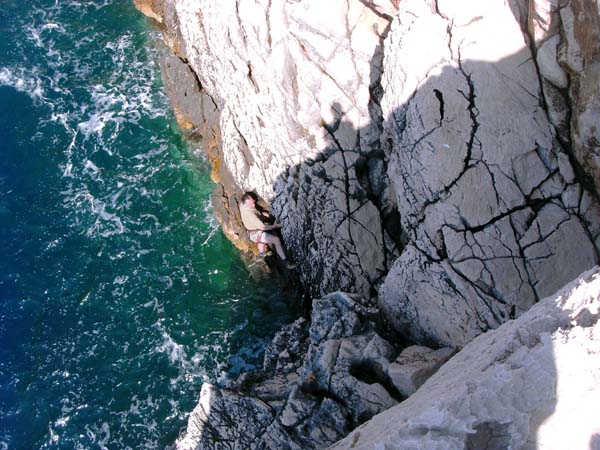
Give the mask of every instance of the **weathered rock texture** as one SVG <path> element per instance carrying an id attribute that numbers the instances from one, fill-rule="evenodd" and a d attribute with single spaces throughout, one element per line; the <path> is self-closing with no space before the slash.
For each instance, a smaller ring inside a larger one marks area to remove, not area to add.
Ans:
<path id="1" fill-rule="evenodd" d="M 386 39 L 382 82 L 383 92 L 384 134 L 388 142 L 389 174 L 395 188 L 404 231 L 410 240 L 379 292 L 379 303 L 393 327 L 416 341 L 461 347 L 484 331 L 517 316 L 598 261 L 599 208 L 593 194 L 586 189 L 570 163 L 572 156 L 561 142 L 544 106 L 538 69 L 533 58 L 528 34 L 520 29 L 518 2 L 511 8 L 503 1 L 439 1 L 405 0 Z M 539 60 L 553 57 L 552 51 L 545 56 L 538 52 Z M 559 72 L 554 78 L 563 82 Z"/>
<path id="2" fill-rule="evenodd" d="M 362 308 L 377 303 L 387 323 L 399 334 L 420 345 L 462 348 L 479 335 L 525 313 L 533 305 L 599 261 L 600 227 L 598 188 L 600 184 L 600 0 L 205 0 L 135 0 L 138 7 L 158 23 L 173 54 L 161 63 L 180 125 L 203 138 L 218 186 L 212 201 L 226 233 L 238 246 L 248 248 L 238 218 L 237 197 L 243 190 L 254 190 L 268 203 L 283 226 L 282 233 L 304 288 L 316 299 L 339 289 L 359 296 Z M 322 337 L 317 330 L 321 313 L 329 308 L 323 300 L 317 302 L 306 350 L 302 346 L 268 363 L 284 369 L 277 376 L 248 379 L 244 392 L 257 396 L 257 404 L 223 390 L 218 404 L 239 404 L 244 413 L 267 411 L 243 435 L 224 438 L 272 449 L 289 440 L 289 448 L 315 448 L 331 442 L 398 399 L 392 375 L 408 393 L 422 381 L 393 367 L 393 347 L 361 319 L 357 332 L 352 314 L 344 312 Z M 487 423 L 477 430 L 476 439 L 504 434 L 506 421 Z M 213 426 L 210 415 L 201 420 Z"/>
<path id="3" fill-rule="evenodd" d="M 361 450 L 372 449 L 400 450 L 427 449 L 431 450 L 484 449 L 551 449 L 596 450 L 600 448 L 600 423 L 597 412 L 600 393 L 600 270 L 596 267 L 565 287 L 555 295 L 540 302 L 519 318 L 475 339 L 447 363 L 412 396 L 401 404 L 375 417 L 332 448 Z"/>
<path id="4" fill-rule="evenodd" d="M 220 389 L 208 384 L 203 386 L 199 404 L 190 416 L 187 429 L 175 446 L 180 450 L 233 448 L 255 449 L 296 449 L 301 450 L 323 448 L 336 442 L 357 426 L 379 413 L 395 405 L 404 398 L 395 388 L 387 372 L 396 354 L 394 347 L 377 333 L 373 322 L 376 312 L 359 304 L 354 297 L 335 292 L 314 302 L 310 327 L 306 336 L 306 322 L 302 319 L 282 329 L 266 352 L 262 374 L 248 374 L 229 387 L 236 390 Z"/>

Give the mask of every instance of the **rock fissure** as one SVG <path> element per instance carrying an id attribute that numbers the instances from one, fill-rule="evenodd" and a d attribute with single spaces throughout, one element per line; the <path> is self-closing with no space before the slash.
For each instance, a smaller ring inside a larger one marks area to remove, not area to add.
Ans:
<path id="1" fill-rule="evenodd" d="M 341 156 L 343 164 L 343 176 L 344 196 L 346 209 L 345 214 L 345 219 L 337 225 L 341 227 L 344 221 L 347 223 L 347 235 L 352 249 L 356 249 L 357 247 L 354 239 L 351 225 L 354 221 L 350 201 L 351 196 L 349 175 L 350 171 L 350 167 L 346 158 L 346 153 L 341 144 L 337 139 L 335 135 L 335 130 L 327 126 L 325 128 L 329 134 L 329 135 L 337 147 L 338 151 Z M 374 292 L 375 287 L 372 279 L 364 269 L 362 266 L 360 256 L 357 252 L 350 250 L 349 253 L 356 256 L 358 267 L 364 278 L 369 284 Z M 368 230 L 371 234 L 373 233 L 369 230 Z"/>
<path id="2" fill-rule="evenodd" d="M 164 24 L 165 42 L 182 58 L 165 69 L 186 66 L 192 88 L 174 89 L 184 97 L 194 89 L 202 93 L 198 114 L 181 109 L 177 119 L 208 139 L 214 178 L 221 184 L 215 197 L 220 217 L 237 215 L 236 194 L 254 189 L 277 216 L 290 257 L 298 264 L 297 277 L 312 298 L 311 337 L 286 339 L 259 377 L 250 377 L 244 389 L 203 388 L 205 407 L 210 397 L 215 405 L 190 416 L 189 434 L 200 440 L 193 450 L 213 448 L 219 438 L 225 447 L 305 450 L 334 444 L 356 426 L 398 403 L 414 405 L 424 394 L 406 387 L 406 380 L 418 378 L 404 359 L 398 362 L 406 342 L 465 348 L 478 336 L 526 313 L 529 308 L 599 260 L 600 214 L 594 165 L 594 93 L 593 60 L 595 11 L 580 0 L 556 5 L 544 2 L 516 2 L 467 0 L 461 7 L 440 0 L 428 1 L 345 0 L 288 2 L 264 1 L 153 0 L 148 10 Z M 489 400 L 479 397 L 461 406 L 473 419 L 458 430 L 437 426 L 414 427 L 405 435 L 418 440 L 435 435 L 454 448 L 504 445 L 515 430 L 506 431 L 507 416 L 494 417 L 472 410 Z M 352 302 L 337 290 L 359 294 L 354 301 L 379 307 L 378 326 L 344 306 Z M 527 370 L 517 351 L 505 352 L 506 370 Z M 245 237 L 244 230 L 223 224 L 229 236 Z M 456 398 L 477 394 L 476 382 Z M 363 428 L 352 437 L 353 445 L 360 445 Z M 598 315 L 593 311 L 581 321 L 593 322 Z M 436 397 L 443 400 L 450 390 L 446 387 Z M 204 442 L 194 430 L 206 429 Z M 497 396 L 511 399 L 509 389 Z M 223 17 L 237 16 L 224 26 Z M 230 432 L 238 417 L 239 431 Z M 231 413 L 220 419 L 223 407 Z"/>

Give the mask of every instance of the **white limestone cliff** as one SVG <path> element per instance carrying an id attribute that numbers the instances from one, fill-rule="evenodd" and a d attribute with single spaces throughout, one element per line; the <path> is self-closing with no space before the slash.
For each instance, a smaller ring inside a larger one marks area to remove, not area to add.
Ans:
<path id="1" fill-rule="evenodd" d="M 237 199 L 243 190 L 255 190 L 270 206 L 283 226 L 282 234 L 302 285 L 311 297 L 318 298 L 339 290 L 355 294 L 362 305 L 378 309 L 390 330 L 413 343 L 461 349 L 478 336 L 524 315 L 537 303 L 600 261 L 600 0 L 175 0 L 134 0 L 139 8 L 157 23 L 172 54 L 161 62 L 164 82 L 182 128 L 191 136 L 201 136 L 213 167 L 212 178 L 218 183 L 212 201 L 226 234 L 243 250 L 252 249 L 239 225 Z M 231 402 L 267 412 L 246 431 L 244 439 L 262 430 L 264 423 L 279 423 L 265 439 L 276 447 L 289 435 L 308 433 L 307 442 L 298 437 L 299 447 L 339 438 L 373 412 L 360 397 L 339 398 L 347 387 L 339 375 L 336 391 L 321 379 L 313 383 L 295 369 L 261 382 L 250 392 L 261 399 L 255 404 L 209 386 L 226 410 Z M 505 419 L 468 429 L 470 449 L 486 436 L 505 435 Z M 350 360 L 374 337 L 344 336 Z M 398 382 L 408 394 L 420 383 L 407 368 Z M 331 363 L 321 375 L 345 374 L 352 381 L 348 367 Z M 392 346 L 378 364 L 387 369 L 400 345 L 383 340 Z M 294 431 L 287 430 L 281 421 L 281 403 L 292 405 L 287 422 Z M 342 345 L 323 344 L 323 359 Z M 391 406 L 393 397 L 380 391 L 383 406 Z M 309 393 L 294 387 L 298 385 L 314 387 Z M 328 362 L 319 357 L 306 366 Z M 257 446 L 253 437 L 243 445 Z M 366 389 L 365 397 L 377 395 Z"/>
<path id="2" fill-rule="evenodd" d="M 519 318 L 476 338 L 447 363 L 407 400 L 375 417 L 330 448 L 337 450 L 349 449 L 424 450 L 493 449 L 600 450 L 600 423 L 596 408 L 600 400 L 600 277 L 599 267 L 583 274 L 556 294 L 539 302 Z"/>
<path id="3" fill-rule="evenodd" d="M 162 19 L 166 42 L 196 75 L 202 92 L 211 98 L 218 111 L 218 119 L 207 131 L 205 122 L 213 122 L 214 113 L 205 121 L 194 119 L 196 115 L 192 110 L 180 122 L 195 122 L 208 141 L 219 140 L 219 151 L 212 158 L 226 189 L 214 203 L 225 202 L 230 217 L 236 215 L 235 195 L 244 190 L 253 190 L 270 202 L 283 225 L 283 236 L 298 265 L 302 283 L 315 296 L 341 289 L 373 297 L 392 261 L 399 253 L 400 233 L 393 195 L 388 188 L 385 159 L 379 143 L 381 118 L 378 102 L 382 43 L 395 9 L 394 2 L 328 1 L 309 0 L 300 2 L 277 0 L 201 1 L 179 0 L 137 1 Z M 240 240 L 234 225 L 221 215 L 226 231 L 235 240 Z M 175 100 L 176 110 L 183 110 L 186 102 Z M 172 85 L 173 98 L 183 98 Z"/>

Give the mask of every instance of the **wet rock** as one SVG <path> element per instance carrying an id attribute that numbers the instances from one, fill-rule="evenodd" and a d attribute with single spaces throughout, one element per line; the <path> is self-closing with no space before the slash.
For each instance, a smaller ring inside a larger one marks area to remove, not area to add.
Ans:
<path id="1" fill-rule="evenodd" d="M 181 129 L 187 136 L 194 137 L 194 133 L 200 137 L 207 134 L 210 127 L 218 118 L 219 112 L 217 107 L 209 96 L 203 93 L 194 73 L 187 64 L 178 57 L 173 55 L 163 55 L 159 61 L 163 82 L 175 114 L 176 119 Z"/>
<path id="2" fill-rule="evenodd" d="M 156 0 L 134 0 L 135 7 L 141 12 L 148 17 L 158 22 L 159 23 L 163 23 L 163 18 L 159 7 Z"/>
<path id="3" fill-rule="evenodd" d="M 388 374 L 393 384 L 401 395 L 405 397 L 409 397 L 449 359 L 454 353 L 454 349 L 445 348 L 434 350 L 427 347 L 419 346 L 410 346 L 402 351 L 393 363 L 388 366 Z"/>
<path id="4" fill-rule="evenodd" d="M 391 450 L 412 449 L 450 450 L 459 449 L 519 449 L 548 448 L 597 449 L 599 429 L 596 411 L 600 395 L 598 381 L 600 367 L 597 362 L 600 356 L 600 269 L 596 267 L 571 283 L 554 295 L 540 302 L 519 318 L 475 339 L 449 361 L 413 395 L 399 405 L 377 416 L 331 448 L 338 450 L 351 448 L 357 450 L 384 448 Z"/>

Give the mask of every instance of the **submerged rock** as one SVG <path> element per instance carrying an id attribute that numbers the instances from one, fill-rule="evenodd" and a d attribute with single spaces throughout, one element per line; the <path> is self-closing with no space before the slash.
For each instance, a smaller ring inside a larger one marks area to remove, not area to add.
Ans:
<path id="1" fill-rule="evenodd" d="M 540 302 L 519 318 L 475 339 L 447 363 L 414 394 L 401 404 L 375 417 L 332 448 L 361 450 L 383 448 L 387 450 L 416 449 L 444 450 L 471 449 L 600 449 L 600 425 L 596 408 L 600 400 L 600 289 L 600 268 L 596 268 L 585 273 L 554 295 Z"/>

